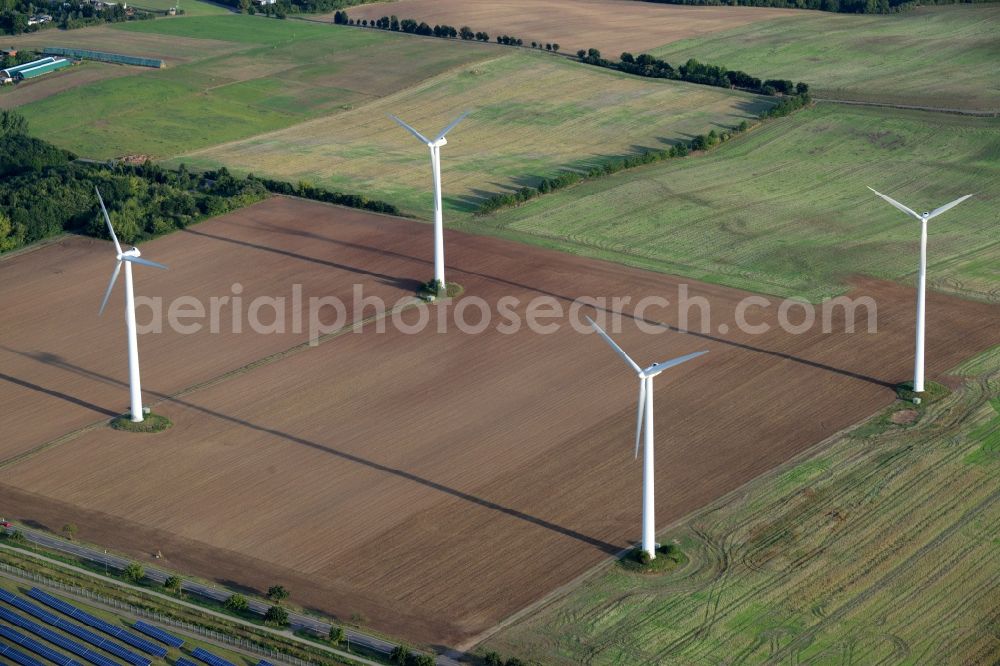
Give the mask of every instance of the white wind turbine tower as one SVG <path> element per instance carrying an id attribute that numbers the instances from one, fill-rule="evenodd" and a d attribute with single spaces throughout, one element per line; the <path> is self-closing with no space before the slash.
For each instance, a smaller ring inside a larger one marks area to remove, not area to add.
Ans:
<path id="1" fill-rule="evenodd" d="M 415 129 L 396 116 L 389 114 L 391 118 L 428 147 L 430 151 L 431 162 L 433 177 L 434 201 L 434 279 L 441 290 L 445 289 L 443 227 L 441 183 L 440 148 L 447 144 L 446 134 L 468 115 L 468 110 L 441 131 L 433 141 L 429 140 Z"/>
<path id="2" fill-rule="evenodd" d="M 637 410 L 637 425 L 635 445 L 635 456 L 637 460 L 641 434 L 645 434 L 644 442 L 642 524 L 642 536 L 641 549 L 647 553 L 652 560 L 656 558 L 655 527 L 654 459 L 653 378 L 665 370 L 681 364 L 707 353 L 707 350 L 692 353 L 663 362 L 653 364 L 644 369 L 632 360 L 589 316 L 588 321 L 595 330 L 637 374 L 640 382 Z"/>
<path id="3" fill-rule="evenodd" d="M 921 222 L 920 258 L 918 280 L 915 354 L 913 388 L 914 392 L 921 394 L 924 390 L 924 352 L 925 318 L 926 262 L 927 240 L 927 222 L 931 219 L 958 205 L 973 195 L 965 195 L 932 211 L 919 214 L 906 206 L 883 194 L 869 187 L 871 191 L 898 209 L 912 216 Z"/>
<path id="4" fill-rule="evenodd" d="M 123 252 L 114 230 L 99 190 L 95 187 L 103 215 L 106 222 L 117 253 L 117 262 L 100 308 L 99 314 L 103 313 L 121 269 L 123 262 L 125 266 L 125 314 L 128 342 L 128 355 L 130 394 L 130 417 L 133 422 L 143 422 L 143 414 L 138 356 L 132 269 L 131 264 L 136 263 L 166 270 L 164 265 L 141 258 L 141 252 L 135 247 Z"/>

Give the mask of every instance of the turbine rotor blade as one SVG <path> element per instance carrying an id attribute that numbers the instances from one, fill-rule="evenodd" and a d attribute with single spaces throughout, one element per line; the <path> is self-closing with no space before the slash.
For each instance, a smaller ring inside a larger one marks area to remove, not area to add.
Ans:
<path id="1" fill-rule="evenodd" d="M 928 219 L 931 219 L 952 208 L 956 206 L 967 199 L 973 196 L 973 194 L 968 194 L 938 208 L 933 211 L 928 215 Z"/>
<path id="2" fill-rule="evenodd" d="M 121 260 L 127 261 L 134 263 L 148 266 L 165 270 L 167 270 L 167 266 L 162 264 L 138 257 L 128 256 L 130 255 L 124 255 Z"/>
<path id="3" fill-rule="evenodd" d="M 608 334 L 604 331 L 589 317 L 586 317 L 588 321 L 595 330 L 616 352 L 624 360 L 635 370 L 637 374 L 641 374 L 642 370 L 622 349 L 612 340 Z"/>
<path id="4" fill-rule="evenodd" d="M 919 220 L 923 219 L 920 215 L 908 207 L 883 194 L 882 194 L 870 187 L 868 187 L 871 191 L 898 209 L 914 217 Z"/>
<path id="5" fill-rule="evenodd" d="M 662 372 L 667 369 L 671 368 L 708 353 L 707 349 L 672 359 L 664 362 L 653 364 L 641 372 L 645 377 L 651 377 Z"/>
<path id="6" fill-rule="evenodd" d="M 452 129 L 467 116 L 469 115 L 470 111 L 465 111 L 455 120 L 441 131 L 437 137 L 436 136 L 435 142 L 439 141 Z"/>
<path id="7" fill-rule="evenodd" d="M 389 117 L 421 141 L 426 144 L 433 143 L 425 137 L 415 129 L 403 121 L 395 115 L 389 114 Z"/>
<path id="8" fill-rule="evenodd" d="M 117 252 L 119 254 L 123 253 L 121 247 L 114 230 L 112 224 L 101 195 L 98 188 L 95 185 L 95 191 L 98 197 L 101 209 Z"/>
<path id="9" fill-rule="evenodd" d="M 647 380 L 644 378 L 640 378 L 640 385 L 637 412 L 637 420 L 634 457 L 636 460 L 638 455 L 640 440 L 642 432 L 646 393 L 647 387 L 646 388 Z"/>
<path id="10" fill-rule="evenodd" d="M 103 313 L 114 286 L 122 265 L 122 260 L 119 259 L 117 262 L 106 291 L 99 312 L 99 316 Z"/>

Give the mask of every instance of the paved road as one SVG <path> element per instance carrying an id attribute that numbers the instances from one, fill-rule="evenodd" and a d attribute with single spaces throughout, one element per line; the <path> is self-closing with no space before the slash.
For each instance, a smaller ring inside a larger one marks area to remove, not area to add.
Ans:
<path id="1" fill-rule="evenodd" d="M 70 554 L 83 559 L 118 570 L 124 569 L 131 561 L 83 544 L 65 540 L 42 531 L 18 527 L 28 541 L 52 550 Z M 398 644 L 359 631 L 355 629 L 344 627 L 349 643 L 388 656 Z M 331 624 L 310 616 L 289 611 L 289 627 L 292 631 L 307 630 L 324 637 L 328 635 Z M 229 590 L 199 583 L 195 581 L 183 580 L 182 587 L 185 592 L 221 602 L 225 601 L 233 592 Z M 172 574 L 144 565 L 146 577 L 161 584 Z M 265 601 L 248 597 L 249 609 L 262 616 L 272 604 Z M 459 666 L 459 662 L 449 656 L 437 656 L 437 663 L 443 666 Z"/>

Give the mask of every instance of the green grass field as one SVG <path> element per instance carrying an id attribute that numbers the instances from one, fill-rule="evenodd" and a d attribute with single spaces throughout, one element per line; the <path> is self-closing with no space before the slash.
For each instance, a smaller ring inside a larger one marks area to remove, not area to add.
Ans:
<path id="1" fill-rule="evenodd" d="M 165 11 L 173 7 L 179 6 L 184 12 L 183 16 L 192 16 L 219 15 L 231 13 L 229 10 L 222 6 L 197 0 L 140 0 L 139 4 L 135 5 L 130 5 L 137 8 L 155 11 Z"/>
<path id="2" fill-rule="evenodd" d="M 1000 575 L 997 557 L 1000 510 L 996 445 L 1000 419 L 1000 357 L 993 353 L 991 363 L 953 395 L 932 406 L 913 427 L 887 425 L 875 433 L 864 427 L 838 438 L 799 463 L 756 480 L 660 536 L 662 543 L 678 542 L 691 559 L 687 566 L 659 577 L 634 574 L 611 562 L 589 579 L 493 636 L 481 647 L 547 664 L 717 664 L 721 663 L 862 664 L 993 664 L 998 650 Z"/>
<path id="3" fill-rule="evenodd" d="M 997 64 L 1000 60 L 1000 7 L 996 3 L 925 8 L 894 15 L 857 15 L 810 12 L 808 17 L 780 18 L 698 38 L 674 42 L 653 52 L 675 64 L 693 57 L 770 78 L 779 77 L 810 82 L 816 94 L 823 97 L 952 108 L 1000 111 L 1000 80 L 997 76 Z"/>
<path id="4" fill-rule="evenodd" d="M 458 66 L 474 62 L 492 54 L 490 47 L 457 45 L 435 40 L 416 40 L 388 34 L 342 28 L 299 21 L 285 21 L 229 14 L 217 16 L 184 17 L 123 24 L 105 32 L 107 39 L 117 39 L 123 44 L 175 39 L 189 49 L 204 39 L 207 56 L 169 67 L 74 89 L 22 107 L 35 134 L 89 158 L 106 158 L 133 152 L 162 158 L 291 126 L 321 115 L 337 113 Z"/>
<path id="5" fill-rule="evenodd" d="M 920 112 L 822 105 L 770 123 L 706 155 L 665 162 L 586 183 L 490 216 L 464 220 L 457 226 L 485 233 L 497 233 L 574 252 L 771 294 L 817 299 L 845 291 L 851 275 L 862 274 L 908 282 L 916 270 L 919 227 L 868 191 L 868 185 L 924 211 L 971 192 L 977 196 L 930 224 L 929 279 L 935 288 L 983 299 L 1000 300 L 1000 247 L 995 206 L 1000 190 L 1000 126 L 999 120 Z"/>
<path id="6" fill-rule="evenodd" d="M 670 81 L 644 80 L 542 54 L 501 51 L 499 57 L 447 73 L 345 113 L 297 125 L 286 130 L 185 155 L 173 161 L 201 167 L 223 164 L 240 170 L 347 191 L 358 191 L 394 202 L 406 212 L 428 217 L 432 214 L 429 192 L 430 168 L 426 149 L 386 116 L 394 113 L 432 137 L 464 109 L 473 114 L 452 132 L 443 153 L 443 183 L 446 208 L 458 212 L 471 212 L 487 195 L 552 175 L 566 165 L 590 165 L 644 148 L 661 148 L 671 142 L 722 127 L 731 127 L 762 112 L 772 101 L 747 94 Z"/>

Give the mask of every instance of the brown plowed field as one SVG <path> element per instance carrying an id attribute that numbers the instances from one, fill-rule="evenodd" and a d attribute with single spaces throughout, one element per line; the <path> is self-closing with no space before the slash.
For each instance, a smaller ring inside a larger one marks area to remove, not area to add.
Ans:
<path id="1" fill-rule="evenodd" d="M 377 332 L 370 323 L 360 335 L 352 332 L 156 406 L 176 423 L 162 435 L 138 436 L 97 429 L 6 467 L 0 485 L 3 513 L 54 528 L 73 520 L 84 538 L 145 558 L 161 549 L 168 567 L 260 589 L 280 581 L 299 603 L 344 617 L 361 612 L 376 629 L 425 643 L 451 645 L 469 638 L 576 576 L 638 537 L 641 467 L 632 457 L 636 379 L 596 336 L 579 334 L 566 324 L 552 334 L 484 332 Z M 690 282 L 690 293 L 712 303 L 708 334 L 644 333 L 626 316 L 618 340 L 642 364 L 705 348 L 712 354 L 668 372 L 656 381 L 658 525 L 665 525 L 891 402 L 891 384 L 908 378 L 912 361 L 913 292 L 899 285 L 866 280 L 852 295 L 871 295 L 878 304 L 879 333 L 719 333 L 746 292 Z M 150 258 L 174 263 L 169 277 L 141 272 L 140 290 L 207 291 L 232 280 L 271 282 L 275 294 L 305 273 L 337 295 L 349 295 L 352 280 L 394 296 L 404 290 L 377 282 L 428 274 L 428 226 L 288 199 L 276 199 L 194 228 L 231 241 L 177 234 L 143 246 Z M 123 332 L 109 324 L 72 335 L 92 319 L 110 261 L 82 258 L 60 263 L 76 242 L 16 257 L 23 265 L 0 282 L 6 324 L 1 337 L 24 336 L 16 346 L 59 354 L 70 361 L 56 365 L 6 352 L 3 372 L 16 360 L 21 378 L 90 402 L 99 390 L 104 404 L 125 403 Z M 645 294 L 676 300 L 679 279 L 485 237 L 448 233 L 449 278 L 465 285 L 465 297 L 430 311 L 436 317 L 479 295 L 493 308 L 506 295 L 524 302 L 540 295 L 564 306 L 574 297 L 631 296 L 626 312 Z M 146 381 L 182 385 L 184 376 L 203 377 L 281 345 L 251 335 L 141 341 Z M 997 307 L 933 295 L 929 297 L 928 371 L 932 378 L 999 340 Z M 4 439 L 38 440 L 33 422 L 43 417 L 11 383 L 0 383 L 0 400 L 19 407 L 3 416 Z M 77 328 L 61 338 L 42 330 L 42 316 L 59 304 Z M 677 308 L 652 307 L 645 318 L 675 325 Z M 748 311 L 751 322 L 774 322 L 777 304 Z M 30 268 L 46 288 L 10 282 Z M 56 286 L 81 292 L 77 299 L 49 293 Z M 235 241 L 269 247 L 251 253 Z"/>
<path id="2" fill-rule="evenodd" d="M 638 54 L 678 40 L 695 37 L 784 16 L 801 16 L 807 13 L 799 10 L 753 7 L 683 6 L 619 0 L 514 0 L 499 2 L 485 0 L 401 0 L 389 3 L 368 4 L 349 8 L 350 18 L 374 20 L 389 15 L 424 21 L 431 25 L 442 23 L 458 28 L 467 24 L 474 31 L 485 31 L 495 40 L 496 35 L 507 34 L 520 38 L 525 42 L 558 43 L 562 52 L 575 53 L 577 49 L 598 48 L 607 57 L 617 57 L 623 50 Z"/>

